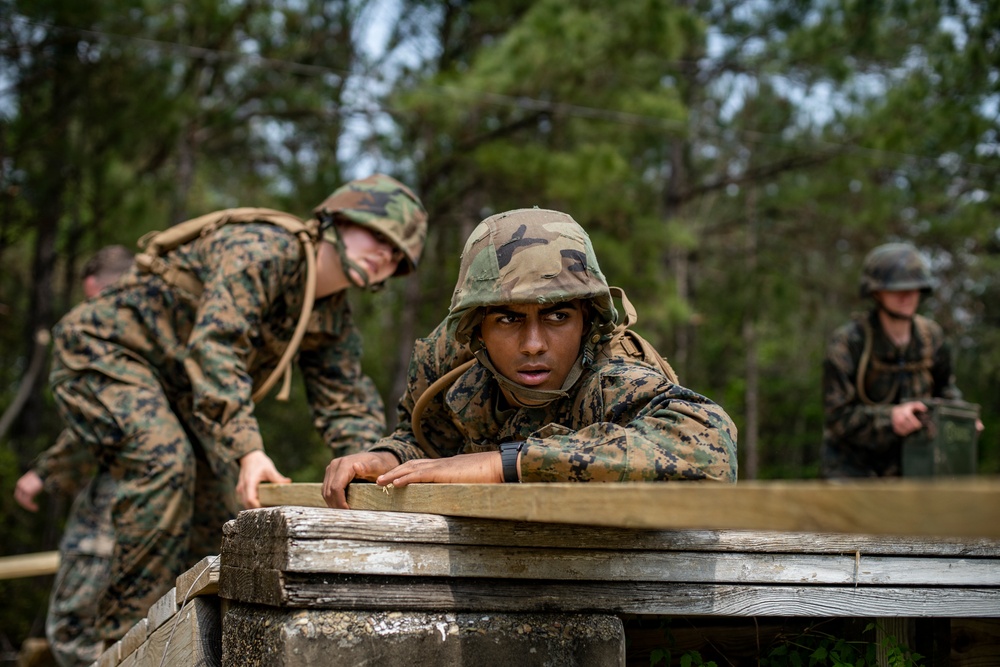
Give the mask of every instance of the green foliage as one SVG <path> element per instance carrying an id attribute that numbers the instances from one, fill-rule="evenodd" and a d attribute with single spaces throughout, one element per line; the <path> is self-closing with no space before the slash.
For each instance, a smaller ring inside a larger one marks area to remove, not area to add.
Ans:
<path id="1" fill-rule="evenodd" d="M 762 657 L 759 663 L 761 667 L 879 667 L 880 663 L 878 655 L 879 644 L 869 641 L 849 640 L 812 629 L 799 635 L 783 639 L 770 648 L 766 656 Z M 882 646 L 886 659 L 886 663 L 892 667 L 920 667 L 923 656 L 908 649 L 900 644 L 896 637 L 888 635 L 883 638 Z M 870 633 L 876 626 L 870 623 L 865 629 L 865 633 Z"/>
<path id="2" fill-rule="evenodd" d="M 430 235 L 420 271 L 409 281 L 394 281 L 383 293 L 353 299 L 366 347 L 364 361 L 386 400 L 392 422 L 412 340 L 430 331 L 446 313 L 464 240 L 479 219 L 502 209 L 536 205 L 565 209 L 591 231 L 602 267 L 612 283 L 624 287 L 641 315 L 637 328 L 672 361 L 683 383 L 723 404 L 749 443 L 745 425 L 756 415 L 761 477 L 813 477 L 821 438 L 820 367 L 827 336 L 852 313 L 867 306 L 855 296 L 861 258 L 873 246 L 889 240 L 912 240 L 932 257 L 940 285 L 922 311 L 942 323 L 953 343 L 959 387 L 983 409 L 980 472 L 1000 473 L 1000 320 L 991 304 L 1000 303 L 996 102 L 1000 67 L 998 3 L 802 1 L 743 4 L 735 12 L 707 2 L 677 4 L 663 0 L 503 0 L 496 2 L 402 0 L 398 16 L 372 17 L 373 3 L 320 0 L 253 3 L 0 0 L 0 62 L 6 77 L 0 99 L 0 407 L 11 401 L 29 361 L 30 334 L 56 320 L 78 297 L 78 270 L 86 256 L 108 242 L 131 244 L 144 232 L 223 206 L 271 206 L 304 215 L 348 176 L 379 168 L 414 185 L 430 211 Z M 319 480 L 327 458 L 297 388 L 289 405 L 268 401 L 258 408 L 268 447 L 281 469 L 298 481 Z M 59 422 L 42 388 L 8 442 L 3 480 L 12 480 L 57 433 Z M 7 548 L 38 549 L 44 519 L 11 512 L 21 522 Z M 361 34 L 376 19 L 386 38 L 385 53 L 366 53 Z"/>

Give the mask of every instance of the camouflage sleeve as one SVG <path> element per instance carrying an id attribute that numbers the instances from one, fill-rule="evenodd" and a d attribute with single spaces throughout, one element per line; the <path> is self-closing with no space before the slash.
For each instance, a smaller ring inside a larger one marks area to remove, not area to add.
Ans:
<path id="1" fill-rule="evenodd" d="M 401 462 L 429 456 L 416 440 L 412 422 L 413 410 L 416 403 L 433 382 L 450 370 L 471 358 L 465 350 L 452 343 L 446 329 L 446 322 L 441 322 L 429 336 L 415 342 L 408 369 L 407 388 L 397 406 L 397 425 L 391 434 L 367 449 L 393 452 Z M 420 424 L 427 441 L 434 443 L 435 454 L 447 456 L 459 452 L 465 442 L 464 434 L 453 424 L 444 419 L 423 419 Z M 428 405 L 426 413 L 430 415 L 438 415 L 443 405 L 445 391 L 440 391 Z"/>
<path id="2" fill-rule="evenodd" d="M 896 441 L 897 437 L 892 430 L 891 416 L 892 404 L 866 405 L 859 399 L 856 384 L 856 377 L 863 346 L 863 334 L 859 326 L 853 323 L 837 330 L 830 339 L 823 364 L 822 385 L 826 436 L 832 440 L 864 447 L 876 452 L 887 451 Z"/>
<path id="3" fill-rule="evenodd" d="M 523 482 L 594 482 L 708 480 L 733 483 L 737 477 L 737 428 L 721 407 L 695 392 L 671 383 L 657 371 L 638 364 L 619 364 L 613 373 L 598 374 L 591 382 L 601 386 L 584 392 L 583 412 L 598 416 L 594 422 L 574 432 L 563 427 L 551 424 L 534 433 L 525 442 L 521 457 L 521 476 Z"/>
<path id="4" fill-rule="evenodd" d="M 64 429 L 59 435 L 56 442 L 37 457 L 32 467 L 43 481 L 45 490 L 50 493 L 72 494 L 77 492 L 95 471 L 95 462 L 90 450 L 77 439 L 71 429 Z"/>
<path id="5" fill-rule="evenodd" d="M 299 364 L 305 378 L 307 394 L 315 426 L 336 457 L 360 451 L 384 435 L 386 426 L 384 403 L 373 381 L 361 373 L 361 338 L 350 318 L 349 308 L 344 307 L 342 314 L 343 320 L 338 333 L 326 333 L 321 344 L 304 347 L 299 356 Z"/>
<path id="6" fill-rule="evenodd" d="M 216 443 L 218 455 L 224 460 L 236 460 L 254 450 L 263 450 L 263 444 L 252 401 L 253 379 L 247 366 L 254 341 L 260 334 L 263 320 L 270 308 L 290 286 L 288 276 L 295 275 L 300 262 L 301 247 L 291 234 L 276 231 L 269 225 L 238 225 L 213 235 L 211 253 L 219 261 L 204 282 L 204 289 L 188 344 L 188 356 L 183 363 L 192 384 L 193 412 L 201 432 L 209 435 Z"/>

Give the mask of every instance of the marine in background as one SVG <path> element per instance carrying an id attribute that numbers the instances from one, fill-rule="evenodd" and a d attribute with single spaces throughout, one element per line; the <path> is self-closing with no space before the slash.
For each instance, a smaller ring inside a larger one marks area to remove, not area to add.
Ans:
<path id="1" fill-rule="evenodd" d="M 875 248 L 865 257 L 860 282 L 860 297 L 871 300 L 873 306 L 836 330 L 829 339 L 823 364 L 822 384 L 824 408 L 824 432 L 821 475 L 826 478 L 887 477 L 900 476 L 902 471 L 902 449 L 904 438 L 924 427 L 922 417 L 928 408 L 922 399 L 939 398 L 958 400 L 963 397 L 955 382 L 949 346 L 939 324 L 917 313 L 921 300 L 932 292 L 935 286 L 928 261 L 911 243 L 888 243 Z"/>

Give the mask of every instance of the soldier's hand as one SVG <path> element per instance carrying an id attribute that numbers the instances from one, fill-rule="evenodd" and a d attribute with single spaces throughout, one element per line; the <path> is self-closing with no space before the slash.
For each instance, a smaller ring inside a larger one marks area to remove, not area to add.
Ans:
<path id="1" fill-rule="evenodd" d="M 395 487 L 402 487 L 412 483 L 503 483 L 502 460 L 499 452 L 481 452 L 437 459 L 417 459 L 406 462 L 378 477 L 376 483 L 383 486 L 391 484 Z"/>
<path id="2" fill-rule="evenodd" d="M 14 497 L 16 501 L 20 506 L 29 511 L 34 512 L 38 511 L 38 505 L 33 500 L 43 488 L 43 481 L 35 471 L 31 470 L 23 474 L 18 480 L 15 486 Z"/>
<path id="3" fill-rule="evenodd" d="M 381 474 L 398 466 L 400 462 L 395 455 L 387 451 L 363 452 L 333 459 L 327 467 L 323 480 L 322 494 L 327 505 L 332 508 L 349 509 L 346 499 L 346 488 L 352 480 L 357 479 L 373 481 Z"/>
<path id="4" fill-rule="evenodd" d="M 893 406 L 891 414 L 893 432 L 900 436 L 906 436 L 923 428 L 923 423 L 920 417 L 923 413 L 927 411 L 927 406 L 923 403 L 919 401 L 913 401 Z"/>
<path id="5" fill-rule="evenodd" d="M 257 508 L 261 507 L 258 496 L 258 487 L 261 482 L 290 483 L 291 479 L 282 475 L 277 469 L 272 460 L 262 450 L 255 450 L 240 458 L 240 472 L 236 491 L 239 501 L 247 508 Z"/>

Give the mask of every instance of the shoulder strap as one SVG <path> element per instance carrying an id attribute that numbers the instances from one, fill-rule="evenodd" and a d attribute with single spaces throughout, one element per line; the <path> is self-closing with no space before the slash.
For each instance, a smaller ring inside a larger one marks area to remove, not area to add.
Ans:
<path id="1" fill-rule="evenodd" d="M 615 352 L 622 353 L 634 359 L 641 360 L 659 368 L 671 383 L 679 384 L 678 378 L 674 370 L 667 360 L 645 339 L 641 335 L 629 328 L 638 321 L 637 312 L 622 288 L 616 287 L 610 287 L 612 297 L 617 297 L 621 300 L 625 316 L 623 320 L 615 329 L 612 335 L 612 340 L 608 343 Z"/>
<path id="2" fill-rule="evenodd" d="M 306 289 L 302 309 L 292 337 L 272 373 L 253 394 L 252 399 L 257 402 L 264 398 L 281 376 L 285 374 L 285 382 L 278 396 L 278 400 L 287 400 L 290 390 L 291 363 L 305 334 L 314 303 L 317 276 L 315 243 L 319 237 L 319 227 L 316 221 L 306 222 L 289 213 L 267 208 L 242 207 L 213 212 L 175 225 L 165 230 L 150 232 L 139 239 L 138 246 L 144 251 L 135 256 L 136 266 L 141 270 L 159 275 L 168 283 L 188 293 L 195 299 L 200 299 L 203 289 L 201 281 L 193 273 L 169 264 L 162 256 L 181 245 L 200 237 L 207 236 L 226 224 L 260 222 L 277 225 L 296 236 L 302 245 L 306 263 Z"/>

